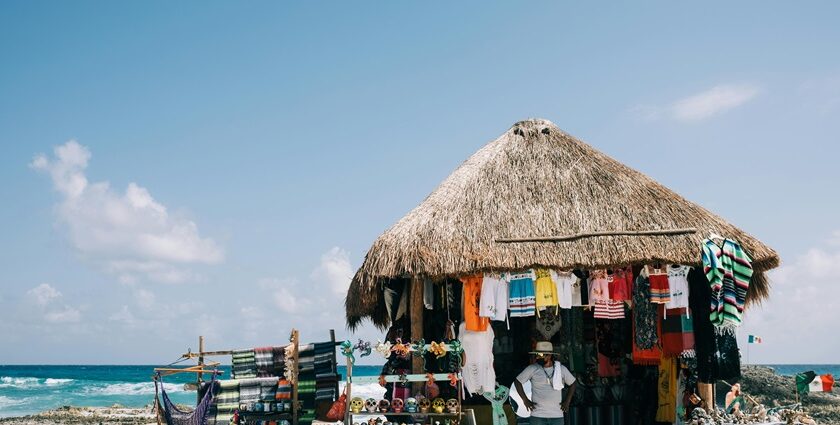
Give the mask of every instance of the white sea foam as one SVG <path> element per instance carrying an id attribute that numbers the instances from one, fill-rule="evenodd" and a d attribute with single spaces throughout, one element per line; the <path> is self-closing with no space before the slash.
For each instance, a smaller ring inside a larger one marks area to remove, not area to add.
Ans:
<path id="1" fill-rule="evenodd" d="M 5 407 L 9 407 L 24 404 L 25 400 L 21 399 L 17 399 L 4 396 L 0 396 L 0 408 Z"/>
<path id="2" fill-rule="evenodd" d="M 100 395 L 146 395 L 155 393 L 154 382 L 141 382 L 139 383 L 120 383 L 108 384 L 103 386 L 89 387 L 85 389 L 85 393 Z M 182 384 L 164 383 L 164 387 L 166 391 L 172 393 L 185 391 Z"/>
<path id="3" fill-rule="evenodd" d="M 0 377 L 0 387 L 13 387 L 18 388 L 33 387 L 39 385 L 41 379 L 33 377 Z"/>
<path id="4" fill-rule="evenodd" d="M 48 386 L 57 386 L 70 383 L 74 381 L 73 379 L 57 378 L 49 378 L 45 379 L 44 384 Z"/>
<path id="5" fill-rule="evenodd" d="M 361 397 L 362 399 L 373 398 L 378 400 L 383 398 L 385 393 L 385 389 L 377 383 L 372 383 L 368 384 L 356 384 L 352 385 L 352 397 Z M 345 384 L 342 381 L 339 385 L 339 392 L 343 392 Z"/>

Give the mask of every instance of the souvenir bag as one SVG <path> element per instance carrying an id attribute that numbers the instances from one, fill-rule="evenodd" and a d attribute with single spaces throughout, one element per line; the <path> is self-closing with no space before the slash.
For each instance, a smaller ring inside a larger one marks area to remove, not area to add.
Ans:
<path id="1" fill-rule="evenodd" d="M 343 420 L 346 410 L 347 406 L 347 402 L 346 387 L 344 391 L 340 396 L 332 405 L 326 415 L 327 419 L 332 421 L 336 421 Z"/>

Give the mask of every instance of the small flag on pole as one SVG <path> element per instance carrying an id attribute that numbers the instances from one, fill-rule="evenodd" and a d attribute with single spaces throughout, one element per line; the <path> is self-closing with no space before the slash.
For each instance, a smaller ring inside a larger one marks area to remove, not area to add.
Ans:
<path id="1" fill-rule="evenodd" d="M 813 392 L 831 392 L 834 385 L 834 379 L 831 374 L 819 375 L 812 371 L 801 373 L 796 375 L 796 382 L 798 393 L 803 394 Z"/>
<path id="2" fill-rule="evenodd" d="M 758 344 L 762 343 L 762 341 L 761 337 L 753 335 L 749 335 L 748 339 L 748 343 L 751 344 Z"/>

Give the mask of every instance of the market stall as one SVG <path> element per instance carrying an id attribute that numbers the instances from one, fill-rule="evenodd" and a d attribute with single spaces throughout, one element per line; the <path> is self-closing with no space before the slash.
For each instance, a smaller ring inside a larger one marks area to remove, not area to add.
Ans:
<path id="1" fill-rule="evenodd" d="M 493 397 L 509 389 L 516 376 L 534 360 L 530 354 L 538 341 L 552 341 L 559 360 L 574 374 L 580 387 L 567 414 L 567 423 L 616 423 L 675 422 L 692 407 L 712 402 L 711 384 L 720 379 L 738 381 L 740 358 L 735 336 L 747 305 L 769 295 L 765 272 L 779 265 L 778 254 L 757 239 L 642 174 L 610 158 L 544 120 L 521 121 L 475 153 L 419 205 L 375 240 L 354 278 L 345 301 L 348 325 L 354 329 L 366 318 L 387 332 L 385 342 L 457 343 L 465 354 L 454 370 L 425 361 L 428 354 L 390 357 L 383 373 L 461 372 L 464 383 L 464 407 L 473 406 L 479 423 L 500 417 L 515 422 L 509 405 Z M 401 392 L 389 387 L 386 398 L 423 396 L 424 388 L 410 385 Z M 710 178 L 711 190 L 742 190 L 743 186 L 721 179 Z M 696 170 L 700 179 L 709 174 L 703 170 Z"/>

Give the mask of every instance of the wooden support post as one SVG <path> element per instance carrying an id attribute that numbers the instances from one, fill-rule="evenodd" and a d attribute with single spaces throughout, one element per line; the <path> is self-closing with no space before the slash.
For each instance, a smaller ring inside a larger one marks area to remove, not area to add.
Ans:
<path id="1" fill-rule="evenodd" d="M 204 350 L 204 337 L 199 335 L 199 339 L 198 352 L 199 350 L 198 365 L 200 366 L 204 365 L 204 358 L 203 354 Z M 203 377 L 203 373 L 199 372 L 197 374 L 197 404 L 201 402 L 201 393 L 200 389 Z M 203 367 L 198 368 L 203 370 Z"/>
<path id="2" fill-rule="evenodd" d="M 410 332 L 412 341 L 418 341 L 424 338 L 423 331 L 424 301 L 423 303 L 424 285 L 424 279 L 417 277 L 413 277 L 409 284 L 409 292 Z M 412 356 L 412 373 L 419 374 L 426 373 L 423 369 L 423 359 L 418 356 Z M 412 394 L 419 393 L 422 389 L 423 383 L 414 383 L 412 386 Z"/>

